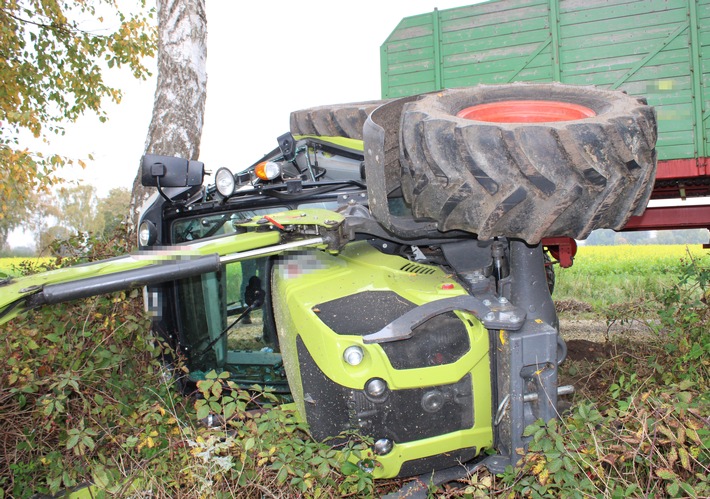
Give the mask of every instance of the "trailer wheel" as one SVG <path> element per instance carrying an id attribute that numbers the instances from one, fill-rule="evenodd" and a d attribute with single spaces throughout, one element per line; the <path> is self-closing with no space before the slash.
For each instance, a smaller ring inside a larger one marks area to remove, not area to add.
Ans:
<path id="1" fill-rule="evenodd" d="M 400 152 L 402 191 L 416 218 L 434 220 L 441 231 L 460 230 L 476 233 L 482 240 L 500 236 L 522 239 L 536 245 L 543 236 L 568 236 L 583 240 L 595 228 L 621 229 L 631 215 L 642 213 L 650 196 L 656 167 L 655 145 L 657 136 L 655 112 L 645 101 L 620 92 L 558 84 L 511 84 L 453 89 L 426 95 L 404 106 L 401 119 Z"/>
<path id="2" fill-rule="evenodd" d="M 290 116 L 290 130 L 293 135 L 335 136 L 363 140 L 363 126 L 370 113 L 385 101 L 374 100 L 363 102 L 322 106 L 310 108 L 292 112 Z"/>

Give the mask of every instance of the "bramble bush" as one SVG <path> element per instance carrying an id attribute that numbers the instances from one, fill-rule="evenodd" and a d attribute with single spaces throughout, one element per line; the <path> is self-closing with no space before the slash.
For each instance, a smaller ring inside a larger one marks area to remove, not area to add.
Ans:
<path id="1" fill-rule="evenodd" d="M 199 383 L 197 393 L 187 397 L 177 391 L 161 360 L 166 347 L 149 335 L 150 323 L 143 316 L 137 290 L 39 309 L 0 328 L 0 406 L 0 497 L 29 497 L 35 494 L 56 494 L 90 482 L 97 496 L 125 497 L 149 494 L 154 497 L 262 497 L 266 490 L 272 496 L 328 497 L 373 494 L 372 477 L 350 462 L 360 460 L 368 443 L 351 436 L 334 447 L 311 439 L 306 426 L 285 409 L 266 410 L 273 401 L 272 395 L 254 390 L 242 390 L 213 372 Z M 127 251 L 131 245 L 122 240 L 105 242 L 81 239 L 76 242 L 82 249 L 70 263 Z M 221 425 L 207 428 L 202 422 L 207 414 L 220 416 Z"/>
<path id="2" fill-rule="evenodd" d="M 149 328 L 135 291 L 40 309 L 3 326 L 0 335 L 0 498 L 53 494 L 90 482 L 97 497 L 145 496 L 158 497 L 374 497 L 391 488 L 393 483 L 377 483 L 356 464 L 366 458 L 370 442 L 349 434 L 327 444 L 311 439 L 306 425 L 287 409 L 271 407 L 276 400 L 267 392 L 240 389 L 219 373 L 209 372 L 189 397 L 178 393 L 160 359 L 167 348 L 148 334 Z M 558 421 L 534 423 L 524 431 L 531 437 L 530 448 L 517 465 L 496 478 L 483 471 L 453 487 L 431 488 L 431 494 L 443 497 L 710 497 L 710 440 L 708 260 L 689 255 L 683 263 L 677 282 L 658 296 L 658 339 L 627 349 L 595 366 L 573 366 L 577 371 L 590 370 L 588 377 L 602 378 L 605 390 L 587 399 L 578 396 L 577 404 Z M 80 260 L 127 250 L 130 245 L 124 242 L 81 241 Z"/>
<path id="3" fill-rule="evenodd" d="M 29 497 L 36 493 L 54 494 L 87 482 L 95 484 L 95 492 L 118 497 L 150 491 L 154 497 L 235 497 L 261 497 L 265 489 L 274 494 L 306 493 L 313 498 L 372 493 L 372 478 L 347 460 L 352 456 L 358 460 L 368 443 L 350 438 L 337 449 L 309 438 L 307 427 L 290 412 L 280 409 L 252 411 L 257 397 L 270 402 L 270 394 L 241 390 L 212 372 L 199 385 L 199 397 L 178 394 L 160 362 L 163 346 L 146 337 L 149 326 L 131 297 L 120 294 L 62 306 L 41 308 L 37 313 L 4 326 L 0 404 L 0 424 L 4 429 L 0 473 L 0 486 L 8 497 Z M 205 427 L 201 422 L 207 413 L 223 416 L 219 427 Z"/>
<path id="4" fill-rule="evenodd" d="M 569 414 L 547 424 L 539 421 L 525 429 L 525 435 L 532 437 L 529 449 L 517 467 L 507 469 L 496 488 L 506 497 L 709 497 L 710 492 L 710 309 L 707 302 L 710 279 L 710 259 L 688 254 L 681 264 L 677 282 L 657 296 L 658 315 L 657 338 L 632 350 L 634 354 L 619 354 L 594 367 L 593 376 L 607 376 L 608 392 L 591 400 L 580 400 Z"/>

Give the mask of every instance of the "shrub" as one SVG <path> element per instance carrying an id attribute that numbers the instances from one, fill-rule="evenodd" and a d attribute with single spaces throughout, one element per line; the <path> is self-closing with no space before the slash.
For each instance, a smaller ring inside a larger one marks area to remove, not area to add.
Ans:
<path id="1" fill-rule="evenodd" d="M 150 322 L 143 317 L 138 290 L 40 309 L 2 326 L 0 333 L 0 439 L 0 497 L 29 497 L 37 493 L 56 494 L 82 484 L 92 483 L 95 494 L 121 497 L 146 494 L 157 497 L 261 497 L 266 490 L 273 495 L 306 495 L 316 497 L 374 494 L 372 478 L 357 465 L 368 445 L 354 435 L 345 436 L 335 445 L 313 441 L 306 426 L 287 410 L 271 407 L 275 398 L 256 389 L 243 390 L 214 372 L 198 383 L 198 393 L 186 397 L 175 390 L 169 373 L 161 362 L 166 347 L 150 335 Z M 81 241 L 81 256 L 50 263 L 56 266 L 127 251 L 131 245 L 119 237 L 107 243 L 96 240 Z M 223 422 L 216 427 L 205 427 L 202 422 L 208 414 Z M 29 272 L 38 269 L 27 266 L 22 271 Z"/>
<path id="2" fill-rule="evenodd" d="M 533 437 L 528 450 L 517 467 L 509 467 L 500 479 L 510 496 L 543 497 L 710 497 L 710 401 L 708 367 L 710 360 L 710 310 L 707 305 L 710 270 L 707 259 L 689 255 L 683 262 L 676 283 L 657 296 L 660 321 L 657 340 L 635 348 L 635 355 L 618 355 L 595 367 L 594 376 L 608 376 L 608 393 L 593 400 L 581 400 L 570 415 L 546 424 L 539 421 L 525 429 L 525 435 Z"/>

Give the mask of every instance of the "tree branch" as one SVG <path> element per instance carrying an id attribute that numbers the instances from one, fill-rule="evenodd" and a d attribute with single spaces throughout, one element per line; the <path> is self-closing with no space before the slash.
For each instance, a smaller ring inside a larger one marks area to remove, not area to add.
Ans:
<path id="1" fill-rule="evenodd" d="M 67 34 L 73 34 L 78 33 L 96 38 L 106 38 L 104 35 L 96 34 L 74 27 L 67 27 L 67 24 L 63 25 L 52 23 L 52 24 L 37 22 L 29 19 L 25 19 L 18 16 L 3 8 L 0 8 L 0 13 L 1 13 L 15 20 L 20 23 L 32 25 L 44 29 L 61 32 Z"/>

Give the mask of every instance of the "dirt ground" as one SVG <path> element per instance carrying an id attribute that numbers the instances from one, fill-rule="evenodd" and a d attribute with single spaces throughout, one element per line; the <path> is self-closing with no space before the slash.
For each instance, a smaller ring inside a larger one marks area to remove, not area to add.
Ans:
<path id="1" fill-rule="evenodd" d="M 563 317 L 560 320 L 560 333 L 567 343 L 569 358 L 573 360 L 592 359 L 607 352 L 610 340 L 624 338 L 637 341 L 646 338 L 651 338 L 653 334 L 649 327 L 646 323 L 638 321 L 608 323 L 604 320 L 567 318 Z"/>
<path id="2" fill-rule="evenodd" d="M 609 321 L 599 318 L 587 318 L 592 311 L 592 307 L 583 302 L 571 300 L 560 301 L 555 303 L 560 317 L 560 333 L 566 342 L 568 349 L 568 359 L 573 360 L 593 360 L 601 356 L 608 356 L 611 348 L 610 339 L 626 339 L 637 341 L 650 338 L 655 334 L 651 329 L 651 324 L 639 320 Z"/>
<path id="3" fill-rule="evenodd" d="M 643 349 L 649 339 L 655 338 L 656 333 L 652 329 L 653 324 L 638 320 L 608 321 L 603 318 L 595 318 L 591 306 L 583 302 L 569 300 L 556 303 L 560 321 L 560 333 L 565 341 L 568 349 L 567 360 L 560 368 L 560 385 L 571 384 L 575 386 L 576 393 L 593 400 L 607 392 L 609 384 L 614 377 L 610 373 L 618 363 L 627 357 L 634 357 L 639 348 Z"/>

